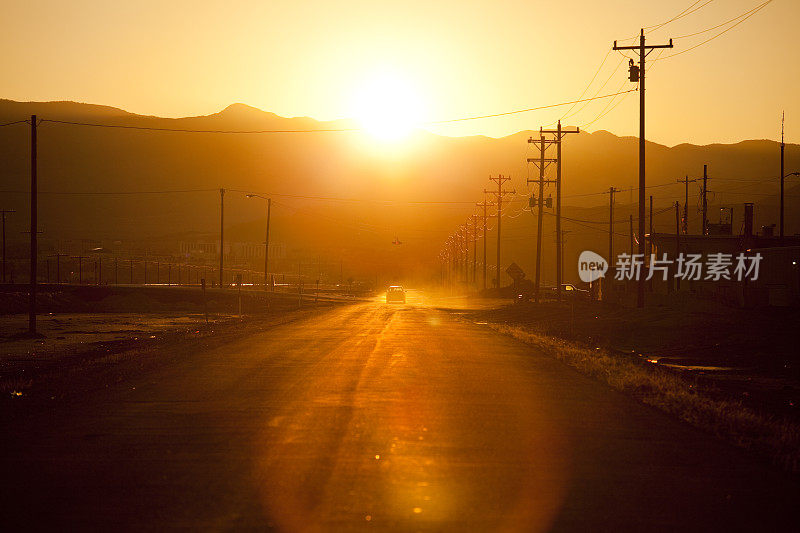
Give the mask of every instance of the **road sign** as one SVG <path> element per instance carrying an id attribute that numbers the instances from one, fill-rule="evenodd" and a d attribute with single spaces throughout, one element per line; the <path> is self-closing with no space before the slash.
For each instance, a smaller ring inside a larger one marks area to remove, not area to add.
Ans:
<path id="1" fill-rule="evenodd" d="M 512 262 L 506 270 L 506 272 L 510 277 L 516 281 L 522 280 L 526 275 L 522 269 L 516 263 Z"/>

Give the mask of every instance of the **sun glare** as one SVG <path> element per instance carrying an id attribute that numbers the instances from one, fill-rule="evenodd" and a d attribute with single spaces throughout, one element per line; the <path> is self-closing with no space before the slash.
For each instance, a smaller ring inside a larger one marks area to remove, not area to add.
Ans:
<path id="1" fill-rule="evenodd" d="M 357 90 L 353 102 L 353 113 L 365 130 L 375 138 L 386 141 L 396 141 L 407 137 L 420 122 L 422 114 L 422 105 L 418 93 L 409 81 L 396 73 L 388 71 L 382 71 L 368 78 Z"/>

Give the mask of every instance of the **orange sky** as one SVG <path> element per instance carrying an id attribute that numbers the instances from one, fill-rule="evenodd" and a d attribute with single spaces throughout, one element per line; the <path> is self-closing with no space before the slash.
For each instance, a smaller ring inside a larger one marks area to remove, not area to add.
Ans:
<path id="1" fill-rule="evenodd" d="M 646 2 L 615 0 L 518 1 L 332 2 L 195 1 L 81 2 L 16 2 L 5 5 L 0 34 L 0 47 L 4 52 L 0 96 L 16 100 L 72 100 L 117 106 L 133 112 L 173 117 L 213 113 L 233 102 L 242 102 L 286 116 L 310 116 L 321 119 L 345 118 L 359 112 L 357 100 L 379 72 L 390 72 L 412 93 L 420 120 L 435 120 L 518 109 L 571 100 L 579 97 L 614 40 L 635 36 L 639 28 L 665 22 L 692 4 L 693 0 Z M 729 142 L 752 138 L 778 138 L 781 109 L 787 112 L 787 141 L 800 142 L 800 71 L 796 27 L 800 19 L 800 1 L 775 0 L 750 19 L 706 45 L 655 65 L 648 80 L 648 139 L 667 144 Z M 715 0 L 696 12 L 649 33 L 652 43 L 712 27 L 758 5 L 762 0 Z M 567 108 L 431 128 L 448 135 L 481 134 L 498 136 L 550 123 L 563 115 Z M 564 122 L 629 135 L 637 134 L 637 97 L 633 93 L 607 115 L 588 125 L 605 108 L 607 101 L 593 102 Z M 587 94 L 592 96 L 611 75 L 600 95 L 628 87 L 625 64 L 611 76 L 622 57 L 612 51 Z M 724 28 L 676 41 L 675 53 L 714 35 Z"/>

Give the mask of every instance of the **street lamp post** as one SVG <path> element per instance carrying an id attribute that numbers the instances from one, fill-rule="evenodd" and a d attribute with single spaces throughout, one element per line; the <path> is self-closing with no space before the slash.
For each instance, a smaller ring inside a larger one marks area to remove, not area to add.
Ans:
<path id="1" fill-rule="evenodd" d="M 257 194 L 247 194 L 247 198 L 259 198 L 267 201 L 266 214 L 266 222 L 265 245 L 264 275 L 264 285 L 265 291 L 269 291 L 268 276 L 269 242 L 270 227 L 271 199 Z"/>

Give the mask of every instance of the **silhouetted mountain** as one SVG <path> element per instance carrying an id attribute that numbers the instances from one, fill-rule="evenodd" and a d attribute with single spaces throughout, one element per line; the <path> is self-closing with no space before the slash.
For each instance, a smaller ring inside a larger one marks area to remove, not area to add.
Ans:
<path id="1" fill-rule="evenodd" d="M 508 205 L 508 258 L 531 255 L 527 236 L 533 233 L 533 219 L 521 209 L 527 204 L 526 178 L 539 176 L 535 167 L 524 162 L 538 153 L 526 140 L 539 132 L 525 131 L 503 138 L 438 136 L 421 130 L 400 144 L 380 143 L 359 132 L 272 133 L 260 134 L 185 133 L 68 125 L 44 121 L 39 128 L 40 227 L 45 231 L 42 242 L 84 238 L 174 240 L 193 232 L 214 234 L 218 231 L 219 187 L 226 187 L 226 218 L 232 239 L 261 241 L 263 203 L 245 199 L 243 191 L 270 193 L 276 202 L 274 236 L 310 253 L 353 256 L 352 249 L 359 248 L 364 260 L 397 265 L 406 262 L 431 264 L 445 237 L 474 210 L 469 204 L 424 202 L 471 202 L 481 200 L 490 175 L 509 174 L 514 178 L 509 187 L 521 194 Z M 739 218 L 743 201 L 757 201 L 757 224 L 777 223 L 777 179 L 757 182 L 779 175 L 779 144 L 773 141 L 753 140 L 727 145 L 647 145 L 648 183 L 658 211 L 684 195 L 676 178 L 701 176 L 704 162 L 709 165 L 709 187 L 714 193 L 709 219 L 715 220 L 718 205 L 733 205 Z M 296 130 L 353 128 L 350 120 L 321 122 L 306 117 L 286 118 L 243 104 L 233 104 L 212 115 L 172 119 L 134 114 L 111 107 L 69 102 L 17 102 L 0 99 L 0 124 L 37 115 L 40 119 L 144 127 L 203 130 Z M 606 220 L 609 187 L 631 188 L 638 180 L 637 139 L 598 131 L 567 136 L 563 149 L 563 187 L 565 214 L 581 220 Z M 29 126 L 22 124 L 0 128 L 0 154 L 3 197 L 1 206 L 19 211 L 8 220 L 16 240 L 27 227 L 29 176 Z M 800 231 L 796 210 L 797 196 L 796 178 L 789 178 L 787 221 L 789 234 Z M 617 193 L 617 217 L 627 216 L 636 198 L 634 192 Z M 787 172 L 800 168 L 800 145 L 786 146 Z M 571 238 L 576 248 L 584 237 L 590 244 L 602 236 L 575 226 Z M 690 185 L 690 223 L 697 228 L 698 184 Z M 655 219 L 665 232 L 674 230 L 674 213 Z M 302 196 L 345 198 L 349 201 L 311 200 Z M 391 240 L 397 234 L 406 245 L 392 247 Z M 165 194 L 173 189 L 198 191 Z"/>

